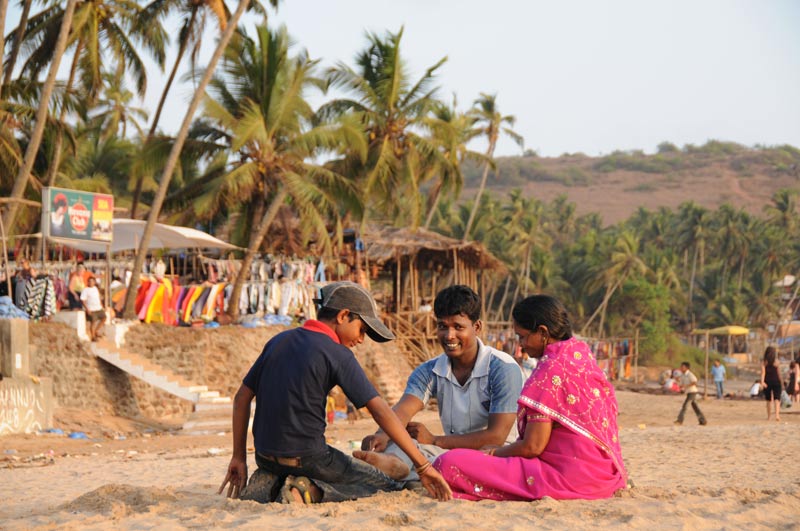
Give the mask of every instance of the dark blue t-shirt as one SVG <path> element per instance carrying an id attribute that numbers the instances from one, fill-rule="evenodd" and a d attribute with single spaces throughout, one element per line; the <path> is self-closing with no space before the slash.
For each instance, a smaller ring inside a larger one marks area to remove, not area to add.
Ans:
<path id="1" fill-rule="evenodd" d="M 325 407 L 327 395 L 334 386 L 339 385 L 350 400 L 359 408 L 378 395 L 350 349 L 333 341 L 327 334 L 305 327 L 282 332 L 269 341 L 242 382 L 255 393 L 256 407 L 252 430 L 256 450 L 265 455 L 293 457 L 317 455 L 326 451 L 325 431 L 326 425 Z M 315 321 L 316 326 L 326 326 Z"/>

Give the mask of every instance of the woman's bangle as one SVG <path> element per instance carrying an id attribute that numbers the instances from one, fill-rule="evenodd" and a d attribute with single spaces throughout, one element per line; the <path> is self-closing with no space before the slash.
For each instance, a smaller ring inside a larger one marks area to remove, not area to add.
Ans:
<path id="1" fill-rule="evenodd" d="M 431 463 L 427 460 L 425 463 L 419 466 L 415 466 L 415 470 L 417 474 L 417 475 L 421 476 L 427 469 L 431 467 Z"/>

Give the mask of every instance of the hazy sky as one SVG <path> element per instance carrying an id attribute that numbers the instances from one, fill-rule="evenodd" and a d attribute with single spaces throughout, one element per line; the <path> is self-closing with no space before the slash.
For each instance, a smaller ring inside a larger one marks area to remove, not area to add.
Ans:
<path id="1" fill-rule="evenodd" d="M 701 144 L 712 138 L 750 145 L 800 144 L 800 2 L 793 0 L 542 1 L 408 0 L 284 0 L 270 23 L 284 23 L 295 41 L 326 66 L 342 60 L 351 65 L 354 55 L 366 45 L 365 31 L 380 33 L 405 28 L 401 50 L 415 78 L 444 55 L 449 58 L 439 72 L 440 96 L 449 100 L 455 92 L 461 108 L 467 108 L 482 92 L 496 94 L 500 111 L 518 118 L 514 129 L 525 138 L 526 146 L 548 157 L 577 152 L 595 155 L 619 149 L 642 149 L 651 153 L 660 142 Z M 161 122 L 165 131 L 176 132 L 192 90 L 185 84 L 174 91 Z M 144 106 L 153 111 L 166 75 L 152 73 Z M 498 155 L 509 155 L 521 152 L 515 144 L 506 140 L 498 146 Z M 6 32 L 20 15 L 15 0 L 11 0 Z"/>

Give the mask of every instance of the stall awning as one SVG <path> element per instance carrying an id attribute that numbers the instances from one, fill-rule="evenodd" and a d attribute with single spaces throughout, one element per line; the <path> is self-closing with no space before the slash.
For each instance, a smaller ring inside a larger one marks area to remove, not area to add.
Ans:
<path id="1" fill-rule="evenodd" d="M 706 334 L 713 335 L 745 335 L 749 334 L 749 329 L 741 326 L 733 325 L 729 325 L 710 329 L 697 329 L 690 332 L 694 335 L 702 335 Z"/>
<path id="2" fill-rule="evenodd" d="M 154 228 L 149 245 L 149 249 L 193 249 L 197 248 L 232 249 L 240 248 L 218 239 L 206 233 L 193 228 L 173 226 L 157 223 Z M 138 250 L 147 221 L 128 219 L 114 219 L 112 223 L 113 229 L 113 238 L 111 246 L 111 252 L 130 250 Z M 100 242 L 82 241 L 53 238 L 47 240 L 86 252 L 105 253 L 107 244 Z"/>

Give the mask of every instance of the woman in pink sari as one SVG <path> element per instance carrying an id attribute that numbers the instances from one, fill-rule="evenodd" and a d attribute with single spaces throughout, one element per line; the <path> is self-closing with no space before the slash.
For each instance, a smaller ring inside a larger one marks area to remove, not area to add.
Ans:
<path id="1" fill-rule="evenodd" d="M 573 337 L 567 312 L 561 303 L 553 297 L 538 295 L 523 299 L 513 310 L 514 325 L 521 347 L 529 356 L 538 360 L 538 364 L 525 384 L 518 402 L 517 424 L 520 438 L 510 445 L 480 450 L 454 449 L 440 456 L 434 464 L 452 488 L 454 497 L 472 500 L 533 500 L 547 496 L 557 499 L 596 499 L 609 497 L 626 485 L 627 477 L 622 458 L 616 419 L 618 410 L 614 390 L 597 364 L 588 346 Z"/>

